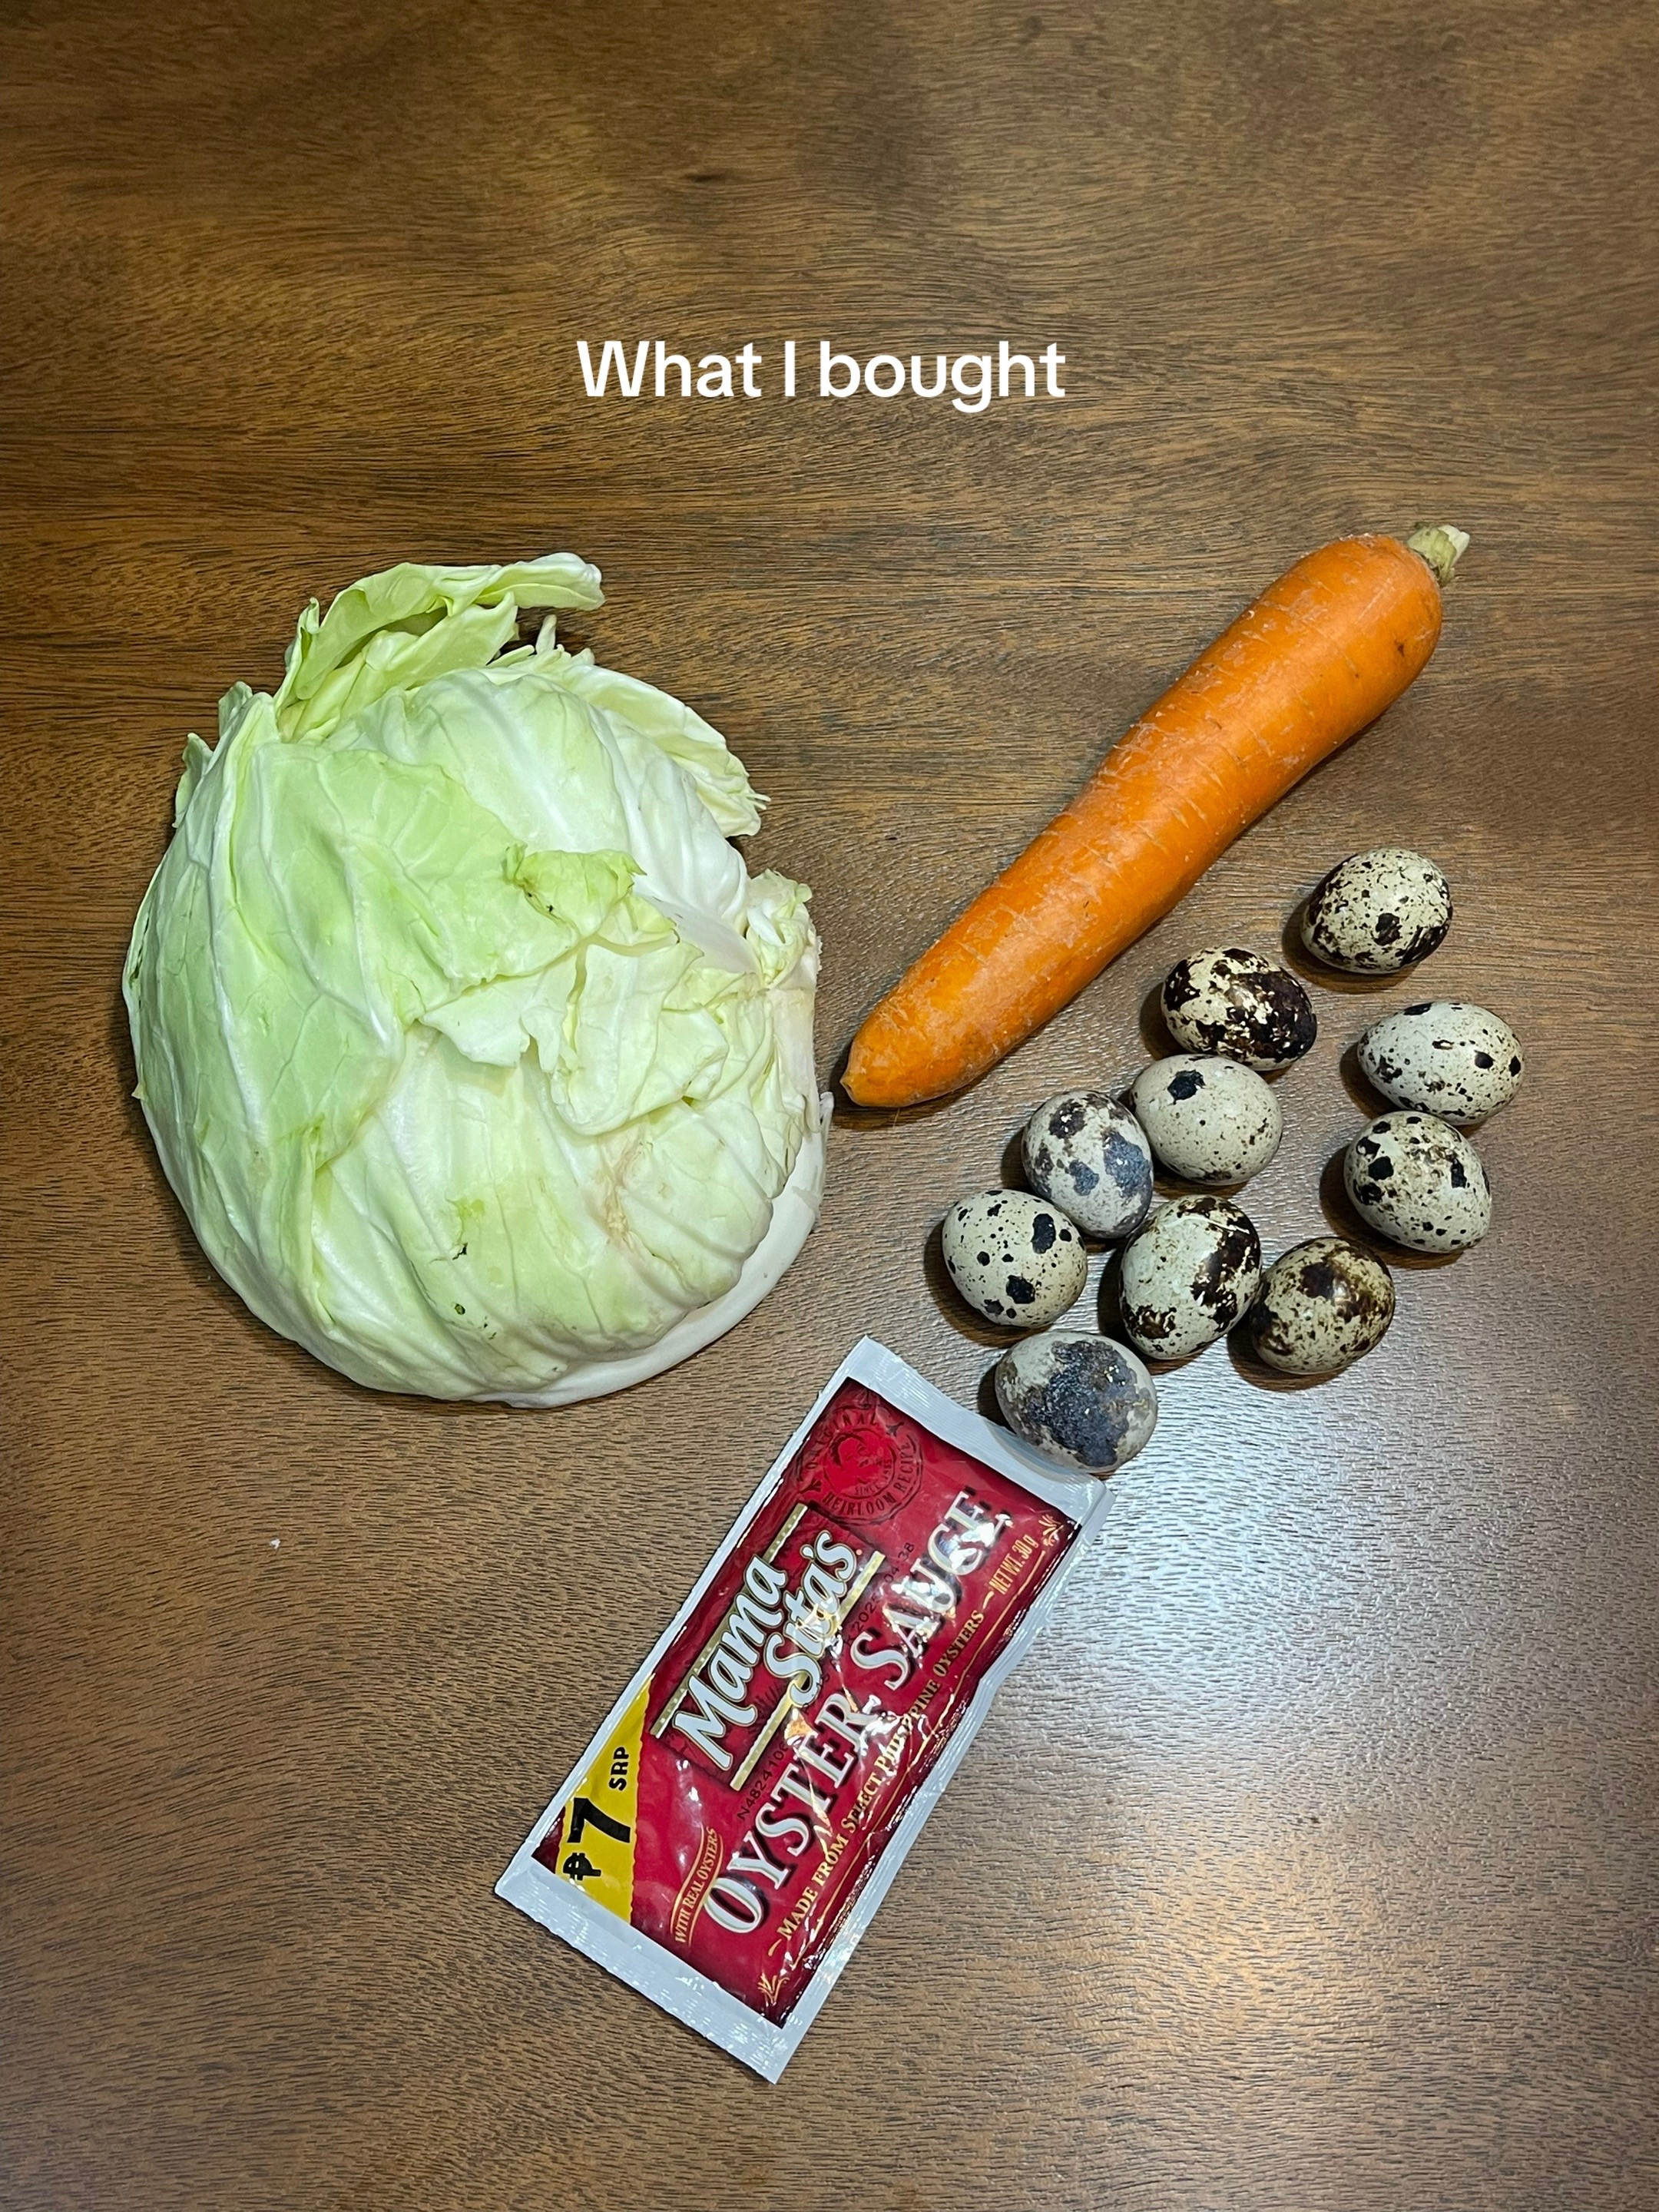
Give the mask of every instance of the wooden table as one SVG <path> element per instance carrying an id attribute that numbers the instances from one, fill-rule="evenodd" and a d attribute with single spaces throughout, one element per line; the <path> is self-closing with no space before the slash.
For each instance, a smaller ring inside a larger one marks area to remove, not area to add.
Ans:
<path id="1" fill-rule="evenodd" d="M 1180 2207 L 1181 2212 L 1651 2206 L 1656 2134 L 1652 12 L 1632 0 L 565 10 L 68 3 L 9 31 L 5 2023 L 3 2187 L 9 2205 L 698 2209 Z M 230 679 L 271 684 L 298 605 L 398 558 L 503 559 L 569 546 L 603 566 L 611 605 L 586 626 L 601 654 L 705 711 L 774 798 L 753 863 L 810 879 L 826 949 L 819 1048 L 834 1066 L 860 1013 L 1187 659 L 1295 554 L 1355 527 L 1457 520 L 1474 534 L 1435 661 L 1409 696 L 1253 831 L 1163 926 L 970 1096 L 903 1123 L 836 1121 L 822 1226 L 753 1318 L 666 1379 L 609 1403 L 546 1416 L 374 1397 L 250 1319 L 196 1249 L 131 1097 L 118 972 L 135 907 L 166 837 L 179 750 Z M 1321 1042 L 1285 1083 L 1288 1133 L 1248 1201 L 1274 1249 L 1321 1230 L 1328 1166 L 1369 1105 L 1343 1050 L 1381 1011 L 1429 992 L 1490 1004 L 1524 1039 L 1522 1098 L 1480 1137 L 1498 1192 L 1491 1237 L 1453 1266 L 1401 1267 L 1392 1334 L 1359 1369 L 1316 1389 L 1275 1389 L 1222 1348 L 1163 1380 L 1163 1425 L 812 2033 L 769 2089 L 491 1897 L 491 1882 L 823 1376 L 868 1330 L 971 1401 L 993 1356 L 926 1257 L 929 1231 L 1033 1103 L 1145 1050 L 1147 993 L 1184 950 L 1273 942 L 1301 894 L 1336 857 L 1401 841 L 1427 848 L 1454 883 L 1457 920 L 1419 979 L 1318 994 Z M 815 398 L 816 350 L 991 352 L 1058 344 L 1065 400 Z M 661 337 L 696 355 L 802 342 L 803 395 L 589 400 L 577 338 Z"/>

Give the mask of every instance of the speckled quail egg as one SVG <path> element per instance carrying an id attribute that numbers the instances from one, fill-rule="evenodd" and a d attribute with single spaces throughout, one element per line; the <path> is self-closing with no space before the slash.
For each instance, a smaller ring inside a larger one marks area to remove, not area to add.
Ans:
<path id="1" fill-rule="evenodd" d="M 1113 1473 L 1139 1452 L 1152 1436 L 1158 1419 L 1158 1398 L 1152 1380 L 1135 1354 L 1104 1337 L 1080 1331 L 1055 1328 L 1024 1340 L 1006 1352 L 994 1372 L 999 1405 L 1014 1433 L 1046 1459 L 1070 1473 L 1083 1474 Z"/>
<path id="2" fill-rule="evenodd" d="M 1242 1209 L 1224 1198 L 1202 1195 L 1179 1199 L 1164 1206 L 1126 1247 L 1122 1255 L 1120 1298 L 1123 1332 L 1142 1356 L 1167 1361 L 1184 1358 L 1222 1336 L 1252 1304 L 1262 1279 L 1261 1245 L 1255 1227 Z"/>
<path id="3" fill-rule="evenodd" d="M 1462 1127 L 1478 1122 L 1509 1102 L 1519 1088 L 1525 1066 L 1519 1042 L 1506 1024 L 1486 1009 L 1465 1002 L 1437 1001 L 1413 1005 L 1382 1019 L 1364 1033 L 1357 1049 L 1360 1066 L 1370 1082 L 1396 1107 L 1419 1109 Z"/>
<path id="4" fill-rule="evenodd" d="M 1242 1182 L 1267 1165 L 1276 1153 L 1282 1133 L 1282 1116 L 1275 1096 L 1260 1074 L 1232 1060 L 1184 1053 L 1164 1058 L 1143 1069 L 1133 1085 L 1129 1101 L 1159 1163 L 1176 1178 L 1202 1185 L 1229 1185 Z"/>
<path id="5" fill-rule="evenodd" d="M 1392 1275 L 1382 1261 L 1347 1239 L 1327 1237 L 1312 1239 L 1286 1251 L 1268 1271 L 1247 1324 L 1255 1351 L 1266 1364 L 1287 1375 L 1308 1376 L 1336 1373 L 1375 1347 L 1385 1335 L 1395 1313 Z"/>
<path id="6" fill-rule="evenodd" d="M 1144 1218 L 1152 1197 L 1152 1155 L 1144 1132 L 1130 1111 L 1106 1091 L 1079 1090 L 1060 1094 L 1038 1109 L 1027 1124 L 1022 1142 L 1025 1174 L 1036 1193 L 1062 1208 L 1089 1236 L 1115 1241 L 1130 1235 Z"/>
<path id="7" fill-rule="evenodd" d="M 1352 855 L 1328 872 L 1307 900 L 1300 932 L 1307 949 L 1326 963 L 1350 972 L 1366 975 L 1389 975 L 1429 957 L 1444 940 L 1454 913 L 1449 888 L 1441 871 L 1424 855 L 1403 848 L 1381 847 Z"/>
<path id="8" fill-rule="evenodd" d="M 1491 1191 L 1485 1168 L 1467 1138 L 1436 1116 L 1408 1110 L 1390 1113 L 1374 1121 L 1349 1146 L 1344 1162 L 1344 1183 L 1355 1208 L 1370 1226 L 1407 1249 L 1430 1254 L 1456 1253 L 1474 1244 L 1486 1234 L 1491 1224 Z"/>
<path id="9" fill-rule="evenodd" d="M 1318 1024 L 1305 989 L 1288 970 L 1259 952 L 1245 948 L 1232 947 L 1198 952 L 1179 962 L 1164 981 L 1159 999 L 1164 1019 L 1175 1041 L 1189 1052 L 1224 1056 L 1264 1073 L 1281 1069 L 1307 1052 L 1315 1041 Z"/>
<path id="10" fill-rule="evenodd" d="M 983 1317 L 1006 1328 L 1044 1328 L 1073 1304 L 1085 1285 L 1087 1261 L 1080 1233 L 1057 1206 L 1024 1192 L 1003 1189 L 963 1199 L 946 1213 L 941 1231 L 946 1268 L 961 1296 Z"/>

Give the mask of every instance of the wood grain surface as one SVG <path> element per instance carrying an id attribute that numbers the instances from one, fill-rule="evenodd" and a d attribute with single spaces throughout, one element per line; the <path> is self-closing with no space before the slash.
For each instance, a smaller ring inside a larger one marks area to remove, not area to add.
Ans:
<path id="1" fill-rule="evenodd" d="M 8 2207 L 328 2208 L 330 2212 L 1633 2212 L 1657 2203 L 1654 13 L 1638 0 L 619 1 L 604 9 L 86 1 L 7 11 L 3 2146 Z M 134 1108 L 118 973 L 136 905 L 164 846 L 179 749 L 233 678 L 270 684 L 298 607 L 399 558 L 505 559 L 568 546 L 603 567 L 611 604 L 584 626 L 601 655 L 693 701 L 731 736 L 774 805 L 753 862 L 807 878 L 826 947 L 818 1045 L 833 1067 L 860 1012 L 1254 590 L 1310 545 L 1447 518 L 1474 533 L 1438 653 L 1415 688 L 1255 829 L 1152 935 L 977 1090 L 938 1111 L 837 1121 L 822 1226 L 791 1276 L 732 1336 L 665 1378 L 612 1402 L 542 1415 L 377 1398 L 349 1386 L 252 1321 L 195 1248 Z M 1315 879 L 1347 851 L 1385 840 L 1443 862 L 1458 917 L 1422 975 L 1375 988 L 1320 983 L 1321 1042 L 1285 1082 L 1281 1156 L 1249 1194 L 1267 1245 L 1318 1232 L 1334 1203 L 1328 1165 L 1370 1105 L 1346 1048 L 1384 1008 L 1467 996 L 1508 1018 L 1529 1055 L 1527 1085 L 1479 1138 L 1498 1194 L 1490 1240 L 1452 1265 L 1399 1267 L 1400 1317 L 1359 1368 L 1316 1389 L 1267 1388 L 1223 1346 L 1163 1379 L 1163 1425 L 780 2087 L 771 2089 L 492 1898 L 491 1883 L 823 1377 L 867 1330 L 970 1403 L 993 1358 L 929 1259 L 929 1231 L 1048 1091 L 1137 1059 L 1148 993 L 1184 951 L 1272 942 Z M 771 355 L 784 337 L 889 351 L 1059 343 L 1064 402 L 631 403 L 584 395 L 574 341 L 610 336 Z"/>

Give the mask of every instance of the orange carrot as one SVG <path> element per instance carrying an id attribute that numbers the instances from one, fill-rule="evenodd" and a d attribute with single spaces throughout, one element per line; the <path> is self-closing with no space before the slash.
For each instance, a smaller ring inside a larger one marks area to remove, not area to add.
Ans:
<path id="1" fill-rule="evenodd" d="M 862 1024 L 851 1048 L 842 1086 L 860 1104 L 898 1109 L 945 1095 L 971 1083 L 1060 1010 L 1115 956 L 1171 908 L 1224 850 L 1300 778 L 1376 718 L 1407 686 L 1430 658 L 1442 626 L 1441 588 L 1468 541 L 1462 531 L 1435 526 L 1406 541 L 1369 535 L 1331 543 L 1297 562 L 1215 641 L 1113 749 L 1081 793 L 913 966 Z"/>

